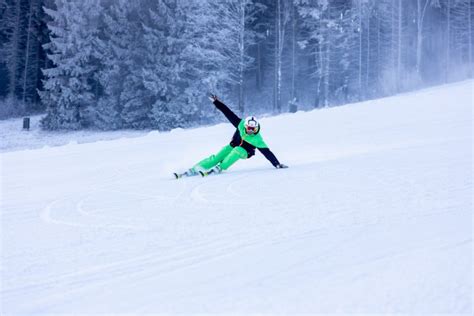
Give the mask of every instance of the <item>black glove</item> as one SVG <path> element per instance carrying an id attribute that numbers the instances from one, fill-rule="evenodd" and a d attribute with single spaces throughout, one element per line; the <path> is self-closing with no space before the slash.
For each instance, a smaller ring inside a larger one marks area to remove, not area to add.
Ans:
<path id="1" fill-rule="evenodd" d="M 218 101 L 218 97 L 216 95 L 212 94 L 211 95 L 210 93 L 209 98 L 211 101 L 212 102 L 216 101 L 217 99 Z"/>
<path id="2" fill-rule="evenodd" d="M 280 163 L 281 164 L 276 165 L 276 167 L 277 169 L 288 168 L 288 166 Z"/>

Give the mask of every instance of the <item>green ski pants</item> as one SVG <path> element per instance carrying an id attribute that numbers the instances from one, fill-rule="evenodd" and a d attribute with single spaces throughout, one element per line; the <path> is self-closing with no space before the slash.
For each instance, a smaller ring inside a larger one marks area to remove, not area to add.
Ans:
<path id="1" fill-rule="evenodd" d="M 241 147 L 233 147 L 229 145 L 225 145 L 217 154 L 214 154 L 202 160 L 194 166 L 195 171 L 201 169 L 208 170 L 220 163 L 221 170 L 226 170 L 239 159 L 246 159 L 248 155 L 246 150 Z"/>

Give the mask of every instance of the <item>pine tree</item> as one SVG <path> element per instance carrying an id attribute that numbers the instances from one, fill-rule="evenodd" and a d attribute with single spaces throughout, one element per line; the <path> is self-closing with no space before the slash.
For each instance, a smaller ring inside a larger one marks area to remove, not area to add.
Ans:
<path id="1" fill-rule="evenodd" d="M 182 8 L 177 2 L 161 0 L 156 3 L 156 7 L 152 7 L 144 19 L 143 27 L 146 53 L 145 65 L 142 72 L 142 78 L 147 93 L 153 102 L 152 109 L 152 117 L 158 129 L 168 129 L 172 127 L 183 127 L 196 116 L 198 110 L 196 105 L 188 102 L 184 88 L 188 84 L 182 77 L 184 62 L 181 55 L 186 43 L 180 38 L 184 31 L 183 23 L 185 18 Z"/>
<path id="2" fill-rule="evenodd" d="M 138 67 L 142 67 L 143 58 L 141 17 L 139 12 L 141 3 L 124 0 L 116 0 L 106 6 L 103 13 L 104 33 L 101 50 L 104 57 L 101 61 L 101 68 L 98 77 L 102 90 L 99 96 L 99 102 L 89 110 L 95 126 L 102 129 L 135 128 L 145 127 L 148 120 L 148 116 L 151 106 L 142 106 L 147 103 L 142 97 L 143 86 L 138 73 Z"/>
<path id="3" fill-rule="evenodd" d="M 222 42 L 217 31 L 220 27 L 219 22 L 220 18 L 216 13 L 216 9 L 212 1 L 194 0 L 180 2 L 181 12 L 184 15 L 179 36 L 182 41 L 182 50 L 180 53 L 180 79 L 182 87 L 181 92 L 180 99 L 184 104 L 188 104 L 195 108 L 196 113 L 192 121 L 197 122 L 204 122 L 211 119 L 215 116 L 215 112 L 209 110 L 209 105 L 207 97 L 209 93 L 217 94 L 222 96 L 228 94 L 229 82 L 229 75 L 226 71 L 226 58 L 220 48 L 226 44 Z"/>
<path id="4" fill-rule="evenodd" d="M 474 2 L 467 0 L 456 0 L 453 4 L 451 13 L 452 23 L 452 49 L 455 60 L 454 68 L 450 70 L 454 78 L 456 79 L 471 75 L 473 69 L 472 60 L 472 39 L 473 35 L 472 22 L 472 9 L 474 6 Z M 462 67 L 462 71 L 458 70 Z"/>
<path id="5" fill-rule="evenodd" d="M 92 127 L 104 129 L 133 128 L 156 128 L 163 130 L 207 122 L 217 115 L 206 99 L 208 93 L 216 93 L 232 105 L 236 102 L 238 114 L 282 111 L 284 102 L 297 100 L 306 108 L 332 105 L 390 94 L 420 86 L 421 82 L 436 83 L 443 79 L 465 78 L 472 67 L 472 1 L 466 0 L 332 0 L 165 0 L 149 1 L 107 0 L 75 2 L 56 0 L 57 9 L 48 5 L 49 28 L 51 33 L 50 49 L 42 100 L 48 107 L 48 114 L 43 124 L 50 128 L 75 128 Z M 35 54 L 36 6 L 46 0 L 0 0 L 0 17 L 8 16 L 7 23 L 0 26 L 0 39 L 6 39 L 1 47 L 4 66 L 8 65 L 8 82 L 15 82 L 13 95 L 26 100 L 33 98 L 34 70 L 42 60 L 41 53 Z M 17 25 L 19 43 L 15 45 L 14 36 Z M 462 70 L 455 76 L 455 69 Z"/>
<path id="6" fill-rule="evenodd" d="M 43 127 L 50 129 L 77 129 L 91 125 L 87 118 L 88 107 L 92 106 L 96 100 L 95 94 L 98 78 L 96 78 L 98 61 L 101 58 L 96 46 L 102 7 L 94 0 L 86 0 L 82 2 L 70 2 L 66 0 L 57 0 L 57 10 L 45 9 L 46 13 L 51 16 L 53 20 L 49 26 L 52 36 L 48 48 L 51 52 L 48 56 L 54 64 L 53 68 L 44 70 L 46 81 L 44 87 L 45 91 L 41 94 L 43 102 L 48 106 L 47 115 L 42 121 Z"/>
<path id="7" fill-rule="evenodd" d="M 22 87 L 21 91 L 23 105 L 27 102 L 31 103 L 31 102 L 35 103 L 37 94 L 36 89 L 38 85 L 39 74 L 38 70 L 40 67 L 40 46 L 39 37 L 41 17 L 40 13 L 41 9 L 39 0 L 30 0 L 27 17 L 26 42 L 24 51 L 25 57 L 24 65 L 22 71 Z"/>

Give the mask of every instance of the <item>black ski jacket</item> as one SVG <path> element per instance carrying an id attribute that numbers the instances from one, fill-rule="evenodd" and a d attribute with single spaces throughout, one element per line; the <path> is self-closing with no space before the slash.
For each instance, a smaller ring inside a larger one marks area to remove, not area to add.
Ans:
<path id="1" fill-rule="evenodd" d="M 256 147 L 249 143 L 243 140 L 240 135 L 238 127 L 242 119 L 235 114 L 232 110 L 223 103 L 218 100 L 216 100 L 213 102 L 217 109 L 218 109 L 223 113 L 233 126 L 235 126 L 236 130 L 234 134 L 230 143 L 232 147 L 240 146 L 246 150 L 249 158 L 255 155 L 255 151 Z M 278 160 L 274 154 L 273 154 L 269 148 L 258 148 L 259 151 L 264 155 L 266 159 L 270 161 L 275 168 L 280 164 Z"/>

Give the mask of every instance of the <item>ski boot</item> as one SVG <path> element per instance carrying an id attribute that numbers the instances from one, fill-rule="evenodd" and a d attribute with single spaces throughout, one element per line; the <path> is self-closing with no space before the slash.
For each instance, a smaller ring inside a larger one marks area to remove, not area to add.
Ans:
<path id="1" fill-rule="evenodd" d="M 199 171 L 199 172 L 203 178 L 204 177 L 207 176 L 211 174 L 218 174 L 222 172 L 222 170 L 220 166 L 218 165 L 214 166 L 214 167 L 207 171 Z"/>
<path id="2" fill-rule="evenodd" d="M 186 171 L 187 172 L 181 173 L 173 173 L 176 179 L 178 179 L 184 177 L 190 177 L 199 175 L 199 173 L 193 168 L 191 168 Z"/>

